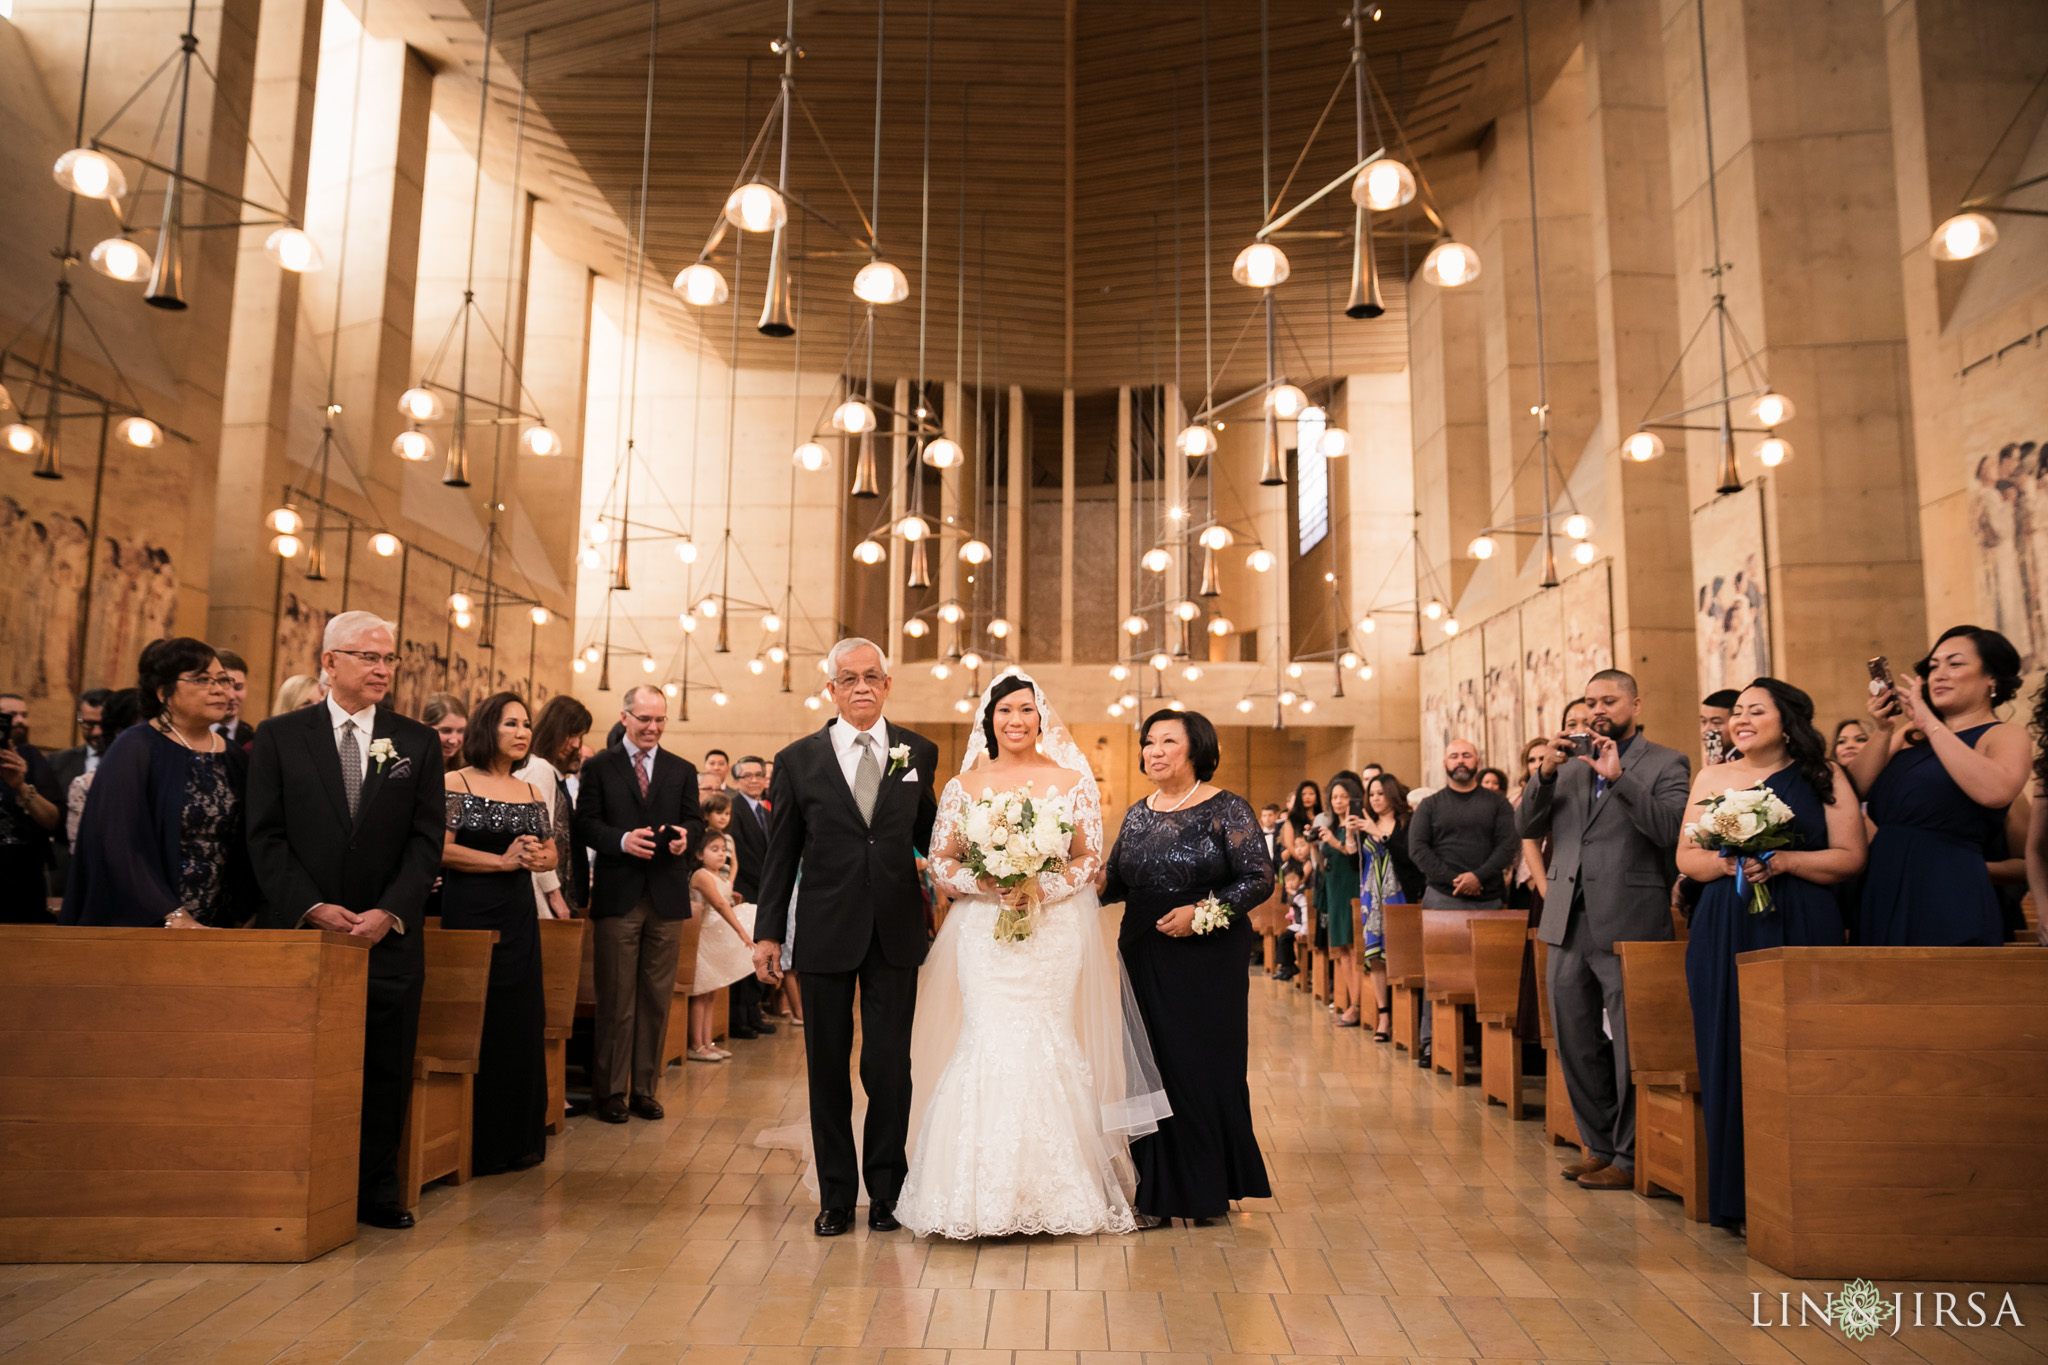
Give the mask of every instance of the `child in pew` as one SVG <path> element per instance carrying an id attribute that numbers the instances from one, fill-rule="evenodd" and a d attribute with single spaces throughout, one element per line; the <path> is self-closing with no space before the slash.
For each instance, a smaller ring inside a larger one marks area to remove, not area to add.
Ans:
<path id="1" fill-rule="evenodd" d="M 1276 934 L 1275 951 L 1276 966 L 1271 979 L 1285 982 L 1294 979 L 1298 973 L 1295 964 L 1295 940 L 1304 929 L 1308 911 L 1302 873 L 1298 867 L 1289 865 L 1283 873 L 1283 903 L 1287 909 L 1284 927 Z"/>

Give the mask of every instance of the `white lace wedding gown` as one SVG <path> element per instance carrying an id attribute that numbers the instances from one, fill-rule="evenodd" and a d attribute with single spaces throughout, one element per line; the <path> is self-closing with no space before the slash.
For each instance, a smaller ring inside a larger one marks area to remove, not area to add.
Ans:
<path id="1" fill-rule="evenodd" d="M 1120 1069 L 1125 1055 L 1120 964 L 1091 883 L 1102 856 L 1101 812 L 1092 776 L 1047 769 L 1074 826 L 1067 869 L 1041 878 L 1042 902 L 1034 934 L 1023 942 L 998 942 L 993 930 L 1000 907 L 959 864 L 967 790 L 959 777 L 947 783 L 932 840 L 934 877 L 958 895 L 922 972 L 913 1045 L 914 1102 L 910 1168 L 894 1212 L 904 1225 L 921 1234 L 960 1239 L 1018 1234 L 1091 1234 L 1135 1229 L 1127 1135 L 1157 1126 L 1158 1097 L 1125 1100 L 1125 1077 L 1097 1074 Z"/>

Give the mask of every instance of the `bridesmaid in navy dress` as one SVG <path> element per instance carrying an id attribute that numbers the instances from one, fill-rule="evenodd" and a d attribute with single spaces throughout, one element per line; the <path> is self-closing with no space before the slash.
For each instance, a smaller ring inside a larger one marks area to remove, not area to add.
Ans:
<path id="1" fill-rule="evenodd" d="M 1271 895 L 1273 873 L 1257 818 L 1244 798 L 1210 785 L 1221 752 L 1213 726 L 1198 713 L 1161 710 L 1147 719 L 1140 732 L 1143 769 L 1157 790 L 1129 808 L 1106 864 L 1103 904 L 1124 903 L 1118 946 L 1173 1110 L 1155 1132 L 1132 1142 L 1131 1157 L 1138 1174 L 1136 1205 L 1140 1227 L 1155 1227 L 1175 1216 L 1202 1222 L 1228 1213 L 1231 1200 L 1272 1195 L 1253 1127 L 1248 1082 L 1248 958 L 1253 938 L 1248 913 Z M 1192 932 L 1195 903 L 1212 894 L 1233 910 L 1227 926 L 1198 936 Z"/>
<path id="2" fill-rule="evenodd" d="M 1874 946 L 1997 946 L 2004 941 L 2003 920 L 1985 860 L 2003 833 L 2007 810 L 2027 781 L 2032 746 L 2021 727 L 1999 722 L 1994 709 L 2015 697 L 2021 683 L 2019 654 L 2002 634 L 1970 625 L 1947 630 L 1916 668 L 1921 686 L 1900 686 L 1874 696 L 1869 704 L 1876 732 L 1848 769 L 1876 826 L 1858 916 L 1859 941 Z"/>
<path id="3" fill-rule="evenodd" d="M 510 775 L 528 757 L 532 732 L 527 710 L 517 695 L 507 692 L 489 697 L 473 714 L 460 752 L 469 766 L 446 774 L 447 814 L 441 917 L 444 929 L 494 930 L 499 937 L 492 951 L 473 1104 L 473 1171 L 479 1175 L 526 1169 L 544 1160 L 547 1090 L 544 1049 L 545 1017 L 542 967 L 533 874 L 556 867 L 557 847 L 549 805 L 532 785 Z"/>
<path id="4" fill-rule="evenodd" d="M 1740 759 L 1704 768 L 1694 782 L 1687 823 L 1698 820 L 1701 801 L 1727 790 L 1767 785 L 1793 812 L 1796 842 L 1772 855 L 1767 865 L 1751 858 L 1744 863 L 1745 880 L 1769 887 L 1772 908 L 1752 914 L 1748 892 L 1737 894 L 1734 862 L 1685 840 L 1677 851 L 1678 870 L 1704 888 L 1691 917 L 1686 964 L 1706 1125 L 1709 1215 L 1713 1225 L 1739 1230 L 1746 1215 L 1737 954 L 1781 946 L 1841 946 L 1845 934 L 1834 886 L 1862 870 L 1866 854 L 1865 832 L 1853 788 L 1840 769 L 1826 758 L 1826 743 L 1813 725 L 1814 706 L 1805 692 L 1767 676 L 1743 690 L 1726 725 Z"/>

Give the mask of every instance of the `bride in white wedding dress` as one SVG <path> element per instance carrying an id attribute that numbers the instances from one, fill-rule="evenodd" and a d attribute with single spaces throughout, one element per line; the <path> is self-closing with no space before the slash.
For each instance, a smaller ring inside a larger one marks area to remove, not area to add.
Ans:
<path id="1" fill-rule="evenodd" d="M 956 898 L 921 973 L 912 1044 L 913 1090 L 910 1167 L 894 1212 L 902 1224 L 921 1234 L 960 1239 L 1021 1234 L 1086 1234 L 1134 1230 L 1135 1177 L 1127 1146 L 1171 1112 L 1115 949 L 1116 923 L 1105 916 L 1091 884 L 1103 856 L 1101 811 L 1092 770 L 1031 679 L 1010 669 L 984 693 L 964 767 L 943 792 L 931 843 L 933 877 Z M 1020 791 L 1028 784 L 1034 801 L 1050 801 L 1073 827 L 1067 865 L 1040 877 L 1032 933 L 1021 941 L 1000 941 L 995 926 L 1007 893 L 963 867 L 966 808 L 985 795 Z"/>

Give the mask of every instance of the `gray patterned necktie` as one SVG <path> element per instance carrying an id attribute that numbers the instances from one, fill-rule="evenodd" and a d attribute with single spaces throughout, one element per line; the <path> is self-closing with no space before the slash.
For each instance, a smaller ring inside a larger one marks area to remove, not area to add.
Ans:
<path id="1" fill-rule="evenodd" d="M 352 720 L 344 720 L 339 747 L 339 755 L 347 806 L 352 820 L 357 817 L 363 778 L 361 752 L 356 736 L 356 727 Z"/>
<path id="2" fill-rule="evenodd" d="M 853 781 L 853 793 L 864 822 L 870 823 L 880 790 L 882 771 L 875 751 L 876 741 L 872 734 L 864 733 L 857 736 L 855 742 L 861 751 Z"/>

